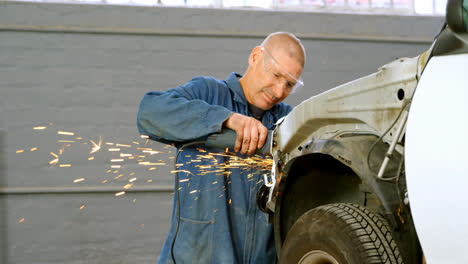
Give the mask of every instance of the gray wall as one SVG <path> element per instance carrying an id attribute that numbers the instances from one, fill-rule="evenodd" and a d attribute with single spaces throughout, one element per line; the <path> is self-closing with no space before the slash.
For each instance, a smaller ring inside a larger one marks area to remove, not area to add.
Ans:
<path id="1" fill-rule="evenodd" d="M 225 78 L 233 71 L 242 73 L 246 68 L 249 53 L 268 33 L 281 30 L 295 33 L 302 39 L 308 54 L 308 61 L 304 73 L 305 87 L 299 93 L 291 95 L 286 101 L 292 105 L 333 87 L 373 72 L 380 66 L 398 57 L 415 56 L 427 49 L 444 21 L 439 17 L 388 16 L 267 11 L 261 10 L 225 10 L 145 7 L 76 5 L 0 2 L 0 243 L 1 263 L 155 263 L 169 225 L 169 217 L 172 204 L 172 158 L 175 150 L 149 141 L 146 146 L 162 152 L 142 159 L 154 161 L 162 160 L 168 164 L 151 170 L 132 160 L 125 161 L 121 169 L 110 169 L 110 159 L 118 157 L 116 152 L 108 152 L 109 143 L 131 145 L 121 148 L 121 152 L 143 155 L 139 148 L 146 142 L 139 138 L 134 122 L 139 101 L 145 92 L 152 90 L 164 90 L 186 82 L 195 76 L 204 75 Z M 125 196 L 113 196 L 133 177 L 138 178 Z M 90 155 L 91 140 L 98 141 L 100 135 L 103 139 L 102 151 Z M 50 166 L 49 161 L 63 148 L 60 164 L 71 164 L 71 167 Z M 75 132 L 74 136 L 57 135 L 58 130 Z M 49 127 L 39 131 L 31 128 L 41 125 Z M 85 178 L 83 182 L 73 183 L 77 178 Z M 58 140 L 74 140 L 69 143 Z M 24 153 L 15 153 L 22 148 Z"/>

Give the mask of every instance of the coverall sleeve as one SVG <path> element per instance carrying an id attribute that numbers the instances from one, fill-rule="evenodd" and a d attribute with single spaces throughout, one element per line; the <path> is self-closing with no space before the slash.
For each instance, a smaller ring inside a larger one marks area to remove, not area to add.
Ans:
<path id="1" fill-rule="evenodd" d="M 199 140 L 210 134 L 221 131 L 223 122 L 229 118 L 233 112 L 225 107 L 209 103 L 218 99 L 213 97 L 226 97 L 217 89 L 222 89 L 214 83 L 208 83 L 203 77 L 197 77 L 192 80 L 183 86 L 163 92 L 152 91 L 145 94 L 140 104 L 137 117 L 137 126 L 141 134 L 148 135 L 151 139 L 165 143 L 178 143 Z"/>

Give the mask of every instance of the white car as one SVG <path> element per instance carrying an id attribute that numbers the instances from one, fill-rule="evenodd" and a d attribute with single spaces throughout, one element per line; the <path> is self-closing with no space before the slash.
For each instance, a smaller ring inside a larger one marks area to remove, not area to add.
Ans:
<path id="1" fill-rule="evenodd" d="M 468 135 L 468 0 L 448 1 L 446 24 L 427 51 L 414 58 L 401 58 L 379 68 L 376 73 L 337 87 L 303 102 L 281 121 L 274 132 L 271 152 L 274 160 L 273 174 L 276 184 L 269 183 L 258 195 L 259 205 L 270 217 L 274 224 L 277 249 L 280 263 L 424 263 L 468 263 L 468 197 L 468 169 L 467 140 L 463 137 Z"/>

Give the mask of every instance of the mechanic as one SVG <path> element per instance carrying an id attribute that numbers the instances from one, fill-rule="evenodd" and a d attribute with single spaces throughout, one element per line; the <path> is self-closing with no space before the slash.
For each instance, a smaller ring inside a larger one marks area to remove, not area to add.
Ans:
<path id="1" fill-rule="evenodd" d="M 220 132 L 224 126 L 236 132 L 235 150 L 238 156 L 244 158 L 252 154 L 266 142 L 267 130 L 274 129 L 276 121 L 290 112 L 292 107 L 282 102 L 292 91 L 303 85 L 301 76 L 305 61 L 305 50 L 300 40 L 290 33 L 284 32 L 271 33 L 259 46 L 253 49 L 248 59 L 248 68 L 243 76 L 232 72 L 226 80 L 220 80 L 210 77 L 197 77 L 185 84 L 164 92 L 153 91 L 146 94 L 140 103 L 137 123 L 140 133 L 160 142 L 173 144 L 178 147 L 176 185 L 170 230 L 163 246 L 158 263 L 172 263 L 174 259 L 178 263 L 276 263 L 276 253 L 272 225 L 268 223 L 266 214 L 260 211 L 256 204 L 256 195 L 262 184 L 263 174 L 270 172 L 253 168 L 247 169 L 225 167 L 223 172 L 201 172 L 204 165 L 229 163 L 229 159 L 222 155 L 214 155 L 212 159 L 202 159 L 198 157 L 207 153 L 223 153 L 224 150 L 210 149 L 196 143 L 204 140 L 211 134 Z"/>

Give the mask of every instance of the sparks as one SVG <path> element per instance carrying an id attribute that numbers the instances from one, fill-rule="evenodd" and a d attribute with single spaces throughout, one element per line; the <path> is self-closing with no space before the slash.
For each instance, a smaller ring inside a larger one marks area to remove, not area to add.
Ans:
<path id="1" fill-rule="evenodd" d="M 89 157 L 88 160 L 94 160 L 94 157 Z"/>
<path id="2" fill-rule="evenodd" d="M 115 152 L 120 151 L 120 148 L 109 148 L 108 151 L 111 152 Z"/>
<path id="3" fill-rule="evenodd" d="M 34 129 L 32 130 L 44 130 L 48 127 L 44 126 L 37 126 L 32 128 Z"/>
<path id="4" fill-rule="evenodd" d="M 192 191 L 188 192 L 191 194 L 198 192 L 198 190 L 194 190 Z"/>
<path id="5" fill-rule="evenodd" d="M 109 161 L 114 162 L 122 162 L 125 160 L 123 159 L 112 159 Z"/>
<path id="6" fill-rule="evenodd" d="M 115 193 L 115 196 L 120 196 L 125 194 L 125 191 L 123 191 Z"/>
<path id="7" fill-rule="evenodd" d="M 136 181 L 137 178 L 133 178 L 128 180 L 130 181 L 128 182 L 132 182 Z"/>
<path id="8" fill-rule="evenodd" d="M 71 167 L 71 164 L 60 164 L 59 167 Z"/>
<path id="9" fill-rule="evenodd" d="M 144 161 L 142 162 L 137 163 L 140 165 L 147 166 L 153 166 L 162 165 L 166 165 L 166 163 L 152 163 Z"/>
<path id="10" fill-rule="evenodd" d="M 31 148 L 30 151 L 32 152 L 37 150 L 39 148 L 35 147 L 33 148 Z"/>
<path id="11" fill-rule="evenodd" d="M 140 135 L 140 138 L 145 139 L 149 139 L 149 136 L 145 135 Z"/>
<path id="12" fill-rule="evenodd" d="M 114 145 L 114 143 L 112 142 L 107 142 L 104 144 L 109 145 Z"/>
<path id="13" fill-rule="evenodd" d="M 120 157 L 131 157 L 132 155 L 133 154 L 124 153 L 120 153 Z"/>
<path id="14" fill-rule="evenodd" d="M 25 151 L 22 149 L 18 150 L 15 152 L 18 154 L 19 153 L 23 153 Z"/>
<path id="15" fill-rule="evenodd" d="M 54 154 L 56 153 L 51 152 L 49 153 L 55 157 L 55 159 L 54 159 L 49 162 L 50 165 L 55 166 L 59 161 L 58 155 Z"/>
<path id="16" fill-rule="evenodd" d="M 188 173 L 193 175 L 190 171 L 186 170 L 173 170 L 169 172 L 173 173 L 182 172 Z"/>
<path id="17" fill-rule="evenodd" d="M 81 182 L 85 180 L 85 178 L 79 178 L 77 179 L 76 179 L 72 182 L 76 183 Z"/>
<path id="18" fill-rule="evenodd" d="M 85 206 L 86 205 L 82 205 L 80 208 L 81 211 Z"/>
<path id="19" fill-rule="evenodd" d="M 73 143 L 76 141 L 70 140 L 59 140 L 56 142 L 63 143 Z"/>
<path id="20" fill-rule="evenodd" d="M 190 180 L 191 179 L 183 179 L 178 182 L 186 182 Z"/>
<path id="21" fill-rule="evenodd" d="M 150 180 L 146 181 L 148 182 L 152 182 L 151 178 Z"/>
<path id="22" fill-rule="evenodd" d="M 128 184 L 122 187 L 125 189 L 128 189 L 132 187 L 134 185 L 132 184 Z"/>
<path id="23" fill-rule="evenodd" d="M 22 218 L 19 220 L 19 223 L 25 222 L 23 221 L 26 219 Z"/>
<path id="24" fill-rule="evenodd" d="M 103 180 L 102 183 L 105 183 L 109 180 Z"/>
<path id="25" fill-rule="evenodd" d="M 112 165 L 111 168 L 121 168 L 121 165 Z"/>
<path id="26" fill-rule="evenodd" d="M 131 147 L 131 145 L 121 144 L 116 144 L 117 147 Z"/>
<path id="27" fill-rule="evenodd" d="M 89 141 L 93 144 L 92 151 L 91 149 L 90 154 L 97 152 L 101 149 L 102 139 L 103 138 L 99 137 L 99 141 L 97 145 L 93 140 L 91 140 Z"/>
<path id="28" fill-rule="evenodd" d="M 59 131 L 57 131 L 57 134 L 62 135 L 68 135 L 72 136 L 75 135 L 74 132 Z"/>
<path id="29" fill-rule="evenodd" d="M 144 153 L 149 153 L 151 155 L 162 153 L 160 151 L 146 150 L 141 151 Z"/>

